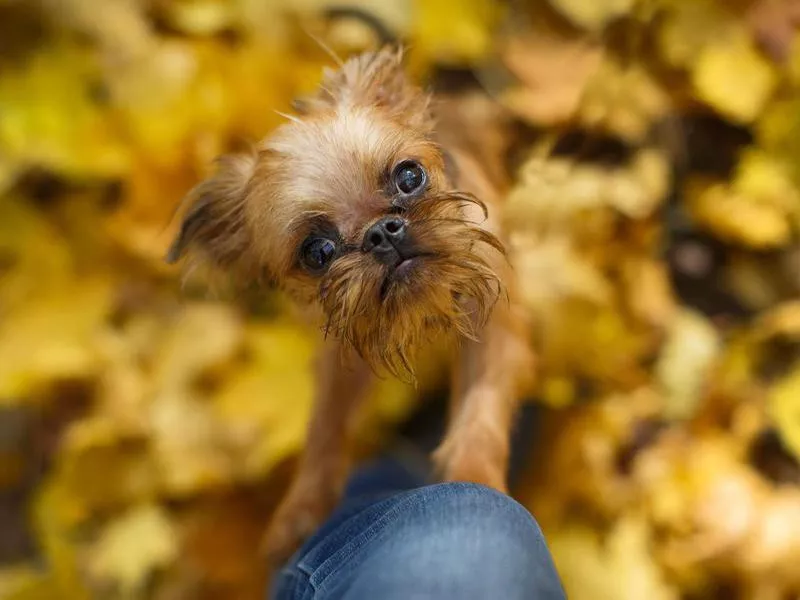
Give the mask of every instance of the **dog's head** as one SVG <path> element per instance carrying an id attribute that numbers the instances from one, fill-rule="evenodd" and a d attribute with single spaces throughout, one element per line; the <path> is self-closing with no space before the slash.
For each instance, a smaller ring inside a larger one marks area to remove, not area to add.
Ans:
<path id="1" fill-rule="evenodd" d="M 251 154 L 222 157 L 216 174 L 196 187 L 189 197 L 189 208 L 168 258 L 176 261 L 185 251 L 252 278 L 264 273 L 301 302 L 322 308 L 327 333 L 341 339 L 374 366 L 383 366 L 396 373 L 410 370 L 409 356 L 429 335 L 451 331 L 469 335 L 484 321 L 500 290 L 500 280 L 490 266 L 489 253 L 502 251 L 500 241 L 480 227 L 486 209 L 478 199 L 453 189 L 442 149 L 436 144 L 428 97 L 406 80 L 399 51 L 388 49 L 351 59 L 337 71 L 327 72 L 317 94 L 300 105 L 301 117 L 291 117 Z"/>

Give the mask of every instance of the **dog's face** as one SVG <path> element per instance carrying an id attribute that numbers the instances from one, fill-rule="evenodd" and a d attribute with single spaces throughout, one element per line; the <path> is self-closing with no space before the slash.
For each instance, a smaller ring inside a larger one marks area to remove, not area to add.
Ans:
<path id="1" fill-rule="evenodd" d="M 453 190 L 441 149 L 435 144 L 427 97 L 404 81 L 398 53 L 386 51 L 347 62 L 339 72 L 328 73 L 320 93 L 306 103 L 303 116 L 282 126 L 251 155 L 222 158 L 217 175 L 199 185 L 191 196 L 191 205 L 170 255 L 173 260 L 192 247 L 221 267 L 236 268 L 251 277 L 263 272 L 301 302 L 322 308 L 327 333 L 343 340 L 374 366 L 384 366 L 394 373 L 410 371 L 409 356 L 426 336 L 451 330 L 468 336 L 485 319 L 500 290 L 500 281 L 489 265 L 488 253 L 502 251 L 499 241 L 478 226 L 485 214 L 479 200 Z"/>

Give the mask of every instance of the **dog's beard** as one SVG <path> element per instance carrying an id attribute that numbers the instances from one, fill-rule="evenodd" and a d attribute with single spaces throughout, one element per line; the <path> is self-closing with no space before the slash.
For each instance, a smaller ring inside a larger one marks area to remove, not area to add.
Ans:
<path id="1" fill-rule="evenodd" d="M 486 208 L 473 195 L 450 193 L 418 200 L 405 213 L 419 254 L 405 274 L 380 264 L 371 256 L 356 251 L 336 261 L 320 285 L 320 299 L 327 318 L 326 334 L 334 336 L 357 351 L 374 368 L 382 367 L 397 376 L 413 376 L 413 353 L 428 339 L 451 332 L 474 339 L 503 290 L 501 279 L 486 260 L 490 252 L 504 253 L 502 244 L 494 236 L 463 217 L 465 205 L 471 203 Z"/>

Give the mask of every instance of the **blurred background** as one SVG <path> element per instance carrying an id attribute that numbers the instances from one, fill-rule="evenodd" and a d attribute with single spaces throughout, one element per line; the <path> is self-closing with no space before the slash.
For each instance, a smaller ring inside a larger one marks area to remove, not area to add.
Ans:
<path id="1" fill-rule="evenodd" d="M 283 120 L 293 98 L 311 90 L 332 60 L 316 39 L 343 56 L 374 46 L 387 33 L 407 43 L 409 73 L 438 90 L 482 89 L 515 116 L 520 141 L 506 160 L 515 182 L 504 207 L 510 254 L 522 282 L 525 303 L 538 324 L 533 343 L 540 353 L 539 417 L 528 471 L 514 494 L 538 516 L 571 599 L 581 600 L 731 598 L 781 600 L 800 597 L 800 58 L 798 0 L 352 0 L 0 0 L 0 599 L 248 599 L 261 597 L 265 578 L 257 544 L 302 445 L 313 385 L 310 363 L 319 334 L 296 321 L 283 298 L 269 290 L 229 294 L 200 274 L 182 274 L 163 263 L 181 197 L 208 171 L 215 155 L 257 141 Z M 427 359 L 417 388 L 384 379 L 359 424 L 359 448 L 363 456 L 378 451 L 423 396 L 441 397 L 447 365 Z"/>

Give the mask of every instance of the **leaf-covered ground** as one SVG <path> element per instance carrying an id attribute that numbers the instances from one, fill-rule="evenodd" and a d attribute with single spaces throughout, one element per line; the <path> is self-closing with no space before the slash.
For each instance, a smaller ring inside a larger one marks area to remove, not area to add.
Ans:
<path id="1" fill-rule="evenodd" d="M 798 0 L 530 0 L 512 3 L 477 0 L 362 0 L 347 3 L 376 18 L 409 45 L 409 70 L 422 82 L 472 71 L 483 88 L 516 117 L 524 141 L 508 161 L 515 174 L 504 215 L 512 258 L 536 327 L 541 373 L 536 399 L 546 409 L 528 474 L 517 495 L 535 513 L 547 535 L 569 595 L 578 600 L 713 598 L 776 600 L 800 597 L 800 43 Z M 374 44 L 375 32 L 362 17 L 326 21 L 324 0 L 0 0 L 0 597 L 11 599 L 259 598 L 264 588 L 257 542 L 303 440 L 313 384 L 310 364 L 318 334 L 299 323 L 281 297 L 268 291 L 231 297 L 210 293 L 204 273 L 184 278 L 162 262 L 180 199 L 221 152 L 258 140 L 282 120 L 294 97 L 312 88 L 331 59 L 316 39 L 345 56 Z M 374 451 L 414 406 L 418 392 L 440 383 L 443 363 L 427 359 L 419 390 L 384 380 L 360 426 L 362 452 Z"/>

